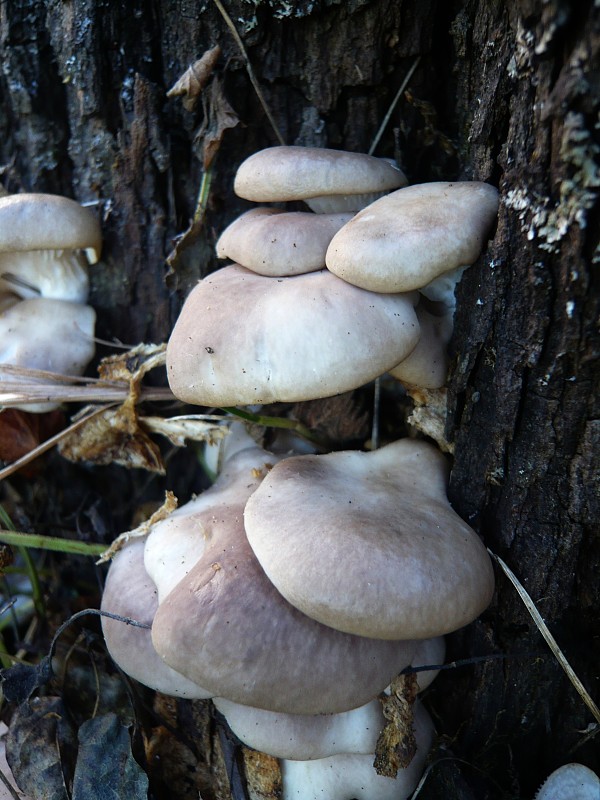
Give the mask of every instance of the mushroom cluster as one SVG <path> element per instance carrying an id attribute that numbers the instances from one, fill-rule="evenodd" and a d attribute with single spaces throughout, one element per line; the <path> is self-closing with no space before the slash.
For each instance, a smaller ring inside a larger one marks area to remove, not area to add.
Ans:
<path id="1" fill-rule="evenodd" d="M 328 149 L 277 146 L 258 152 L 241 164 L 233 184 L 237 195 L 255 202 L 305 201 L 317 213 L 290 211 L 260 206 L 245 213 L 226 229 L 217 242 L 217 256 L 235 261 L 202 280 L 189 295 L 169 341 L 167 352 L 168 377 L 173 392 L 184 401 L 209 406 L 299 401 L 330 396 L 359 387 L 388 371 L 405 383 L 435 389 L 444 385 L 447 369 L 446 347 L 452 331 L 455 286 L 465 268 L 477 259 L 498 212 L 498 193 L 494 186 L 479 182 L 430 183 L 407 187 L 404 174 L 386 159 Z"/>
<path id="2" fill-rule="evenodd" d="M 124 662 L 116 644 L 131 634 L 110 621 L 103 622 L 109 650 L 124 669 L 150 686 L 173 685 L 172 693 L 190 697 L 212 697 L 242 741 L 281 758 L 285 797 L 400 800 L 413 792 L 433 733 L 422 708 L 416 709 L 417 758 L 398 780 L 377 776 L 373 768 L 374 730 L 382 728 L 381 711 L 375 700 L 396 673 L 419 657 L 417 648 L 473 621 L 489 604 L 495 586 L 490 559 L 478 536 L 452 509 L 446 497 L 447 464 L 444 456 L 425 441 L 401 440 L 376 451 L 294 455 L 281 459 L 252 445 L 235 443 L 216 485 L 154 528 L 146 542 L 120 555 L 109 572 L 102 608 L 151 622 L 151 632 L 136 631 L 145 655 L 135 658 L 126 643 Z M 308 148 L 276 147 L 257 153 L 241 165 L 235 180 L 235 193 L 254 202 L 306 201 L 312 213 L 257 207 L 233 222 L 218 240 L 217 254 L 236 261 L 203 279 L 188 297 L 168 343 L 167 366 L 171 390 L 182 400 L 207 407 L 318 399 L 356 388 L 386 372 L 403 367 L 402 380 L 427 386 L 444 384 L 446 369 L 444 349 L 450 335 L 454 286 L 463 269 L 478 257 L 497 212 L 497 191 L 480 182 L 407 187 L 404 175 L 390 162 L 368 156 Z M 123 589 L 140 582 L 148 604 L 142 611 Z M 139 578 L 116 578 L 121 561 L 124 575 L 134 569 Z"/>
<path id="3" fill-rule="evenodd" d="M 103 618 L 102 625 L 109 652 L 124 671 L 150 687 L 172 695 L 190 698 L 215 698 L 215 704 L 244 743 L 282 759 L 284 799 L 320 797 L 324 786 L 336 774 L 346 775 L 331 797 L 373 800 L 409 796 L 418 781 L 434 733 L 425 709 L 415 706 L 415 734 L 419 753 L 397 779 L 378 776 L 372 767 L 377 739 L 385 723 L 377 696 L 409 663 L 438 663 L 444 658 L 442 637 L 417 642 L 412 639 L 357 635 L 326 626 L 289 603 L 270 581 L 247 541 L 244 509 L 278 459 L 246 438 L 231 437 L 234 443 L 220 476 L 211 488 L 154 526 L 146 540 L 135 539 L 116 555 L 108 572 L 101 609 L 151 625 L 151 629 L 129 626 L 113 618 Z M 427 672 L 420 684 L 423 689 L 434 676 Z"/>
<path id="4" fill-rule="evenodd" d="M 90 211 L 71 199 L 55 195 L 27 193 L 0 197 L 0 342 L 0 363 L 50 372 L 72 375 L 81 375 L 94 354 L 95 311 L 86 304 L 89 288 L 87 264 L 98 262 L 101 248 L 101 234 L 99 222 Z M 26 410 L 41 412 L 56 407 L 50 403 L 20 406 Z"/>

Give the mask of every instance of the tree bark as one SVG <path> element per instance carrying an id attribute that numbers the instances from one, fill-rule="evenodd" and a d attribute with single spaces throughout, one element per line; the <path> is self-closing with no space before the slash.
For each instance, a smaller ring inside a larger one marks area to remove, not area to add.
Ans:
<path id="1" fill-rule="evenodd" d="M 486 252 L 464 275 L 458 290 L 445 435 L 455 443 L 450 495 L 454 507 L 519 577 L 592 696 L 600 698 L 599 658 L 600 557 L 598 455 L 600 449 L 598 291 L 600 8 L 590 0 L 451 0 L 254 1 L 230 0 L 224 4 L 241 37 L 265 99 L 285 142 L 366 152 L 403 79 L 418 56 L 420 60 L 375 153 L 399 158 L 411 181 L 474 179 L 496 183 L 502 195 L 498 226 Z M 99 316 L 98 336 L 130 343 L 166 341 L 187 292 L 198 279 L 217 267 L 213 253 L 216 234 L 247 206 L 232 194 L 234 170 L 249 153 L 278 142 L 249 79 L 243 56 L 215 3 L 196 0 L 137 0 L 127 3 L 10 0 L 0 5 L 2 68 L 0 79 L 0 161 L 7 191 L 48 191 L 99 203 L 105 236 L 103 261 L 92 273 L 92 302 Z M 442 743 L 420 797 L 449 799 L 530 798 L 549 771 L 572 760 L 600 770 L 598 740 L 587 735 L 594 720 L 545 645 L 511 584 L 498 568 L 496 599 L 477 622 L 449 638 L 449 658 L 491 657 L 445 673 L 428 697 Z M 166 99 L 166 91 L 201 54 L 218 43 L 223 51 L 215 73 L 240 123 L 225 131 L 210 172 L 210 193 L 199 232 L 168 266 L 165 260 L 193 218 L 203 174 L 199 129 L 209 108 L 186 111 L 177 97 Z"/>

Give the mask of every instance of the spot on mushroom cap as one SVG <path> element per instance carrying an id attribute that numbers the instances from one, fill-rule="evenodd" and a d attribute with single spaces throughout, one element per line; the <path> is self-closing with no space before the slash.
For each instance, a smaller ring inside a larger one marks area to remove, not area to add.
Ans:
<path id="1" fill-rule="evenodd" d="M 386 192 L 407 184 L 407 179 L 400 169 L 386 160 L 364 154 L 341 151 L 332 149 L 294 146 L 279 146 L 266 149 L 253 154 L 240 165 L 234 181 L 234 191 L 240 197 L 257 202 L 275 202 L 338 195 L 349 196 L 377 192 Z M 364 203 L 360 202 L 358 206 L 345 209 L 351 211 L 363 207 Z"/>
<path id="2" fill-rule="evenodd" d="M 497 216 L 498 194 L 496 187 L 480 182 L 434 182 L 402 188 L 376 201 L 362 210 L 334 236 L 327 251 L 326 262 L 328 269 L 341 278 L 371 291 L 388 292 L 402 292 L 421 288 L 443 273 L 474 263 L 483 248 L 487 235 Z"/>
<path id="3" fill-rule="evenodd" d="M 245 523 L 248 539 L 266 574 L 287 600 L 302 612 L 324 624 L 346 632 L 385 639 L 425 638 L 453 631 L 472 621 L 490 602 L 495 584 L 490 559 L 477 534 L 453 511 L 446 497 L 447 464 L 441 453 L 427 443 L 414 440 L 401 440 L 369 454 L 355 451 L 292 457 L 277 464 L 246 504 Z"/>
<path id="4" fill-rule="evenodd" d="M 209 406 L 298 401 L 331 396 L 361 386 L 396 365 L 417 345 L 419 330 L 411 295 L 377 295 L 354 287 L 325 271 L 284 278 L 271 278 L 257 275 L 235 264 L 217 271 L 200 282 L 188 297 L 170 338 L 167 350 L 167 372 L 171 389 L 177 397 L 187 402 Z"/>
<path id="5" fill-rule="evenodd" d="M 85 249 L 89 254 L 92 264 L 99 259 L 102 241 L 100 225 L 94 214 L 88 209 L 71 199 L 57 195 L 36 193 L 22 193 L 0 198 L 0 252 L 31 250 L 42 250 Z"/>
<path id="6" fill-rule="evenodd" d="M 203 532 L 205 547 L 200 559 L 160 604 L 153 621 L 152 638 L 155 649 L 170 666 L 213 693 L 244 704 L 275 711 L 312 714 L 344 711 L 365 703 L 381 691 L 410 660 L 416 647 L 414 642 L 376 641 L 335 631 L 312 620 L 287 603 L 265 576 L 246 539 L 243 523 L 243 508 L 255 485 L 246 469 L 233 477 L 228 501 L 202 510 L 189 518 Z M 254 466 L 262 468 L 266 456 L 264 452 Z"/>
<path id="7" fill-rule="evenodd" d="M 223 232 L 217 242 L 216 249 L 218 258 L 227 258 L 259 274 L 269 276 L 284 276 L 300 274 L 325 268 L 325 253 L 334 234 L 352 218 L 351 213 L 325 214 L 316 214 L 308 212 L 285 212 L 272 208 L 256 208 L 247 212 L 232 222 Z"/>

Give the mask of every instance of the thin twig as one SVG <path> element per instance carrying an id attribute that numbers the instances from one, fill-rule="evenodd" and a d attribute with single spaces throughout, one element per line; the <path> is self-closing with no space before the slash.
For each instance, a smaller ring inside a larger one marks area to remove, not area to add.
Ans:
<path id="1" fill-rule="evenodd" d="M 537 609 L 532 599 L 515 575 L 503 560 L 488 548 L 488 553 L 500 566 L 515 588 L 543 637 L 559 663 L 585 704 L 593 715 L 597 722 L 600 722 L 600 710 L 570 665 Z"/>
<path id="2" fill-rule="evenodd" d="M 263 95 L 253 70 L 246 50 L 239 34 L 232 20 L 220 1 L 221 0 L 213 0 L 224 20 L 231 32 L 233 37 L 237 44 L 244 59 L 247 71 L 251 82 L 259 100 L 275 134 L 281 146 L 286 144 L 279 130 Z"/>
<path id="3" fill-rule="evenodd" d="M 372 156 L 388 124 L 395 107 L 407 86 L 422 57 L 418 55 L 410 68 L 405 78 L 397 92 L 383 120 L 369 149 L 368 154 Z"/>

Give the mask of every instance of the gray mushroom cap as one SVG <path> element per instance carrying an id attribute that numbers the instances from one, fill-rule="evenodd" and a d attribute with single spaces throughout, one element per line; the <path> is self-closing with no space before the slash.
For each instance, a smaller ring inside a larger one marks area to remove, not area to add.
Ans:
<path id="1" fill-rule="evenodd" d="M 353 451 L 292 457 L 277 464 L 246 504 L 245 523 L 249 542 L 268 577 L 291 604 L 319 622 L 350 633 L 392 639 L 433 637 L 458 629 L 473 620 L 489 605 L 495 584 L 490 559 L 477 534 L 453 511 L 446 497 L 447 467 L 443 455 L 427 442 L 404 439 L 371 453 Z"/>
<path id="2" fill-rule="evenodd" d="M 276 202 L 303 200 L 315 211 L 320 213 L 344 211 L 355 212 L 381 194 L 406 185 L 407 179 L 400 169 L 387 160 L 364 154 L 324 148 L 291 146 L 279 146 L 266 149 L 253 154 L 240 165 L 234 181 L 234 191 L 240 197 L 257 202 Z"/>
<path id="3" fill-rule="evenodd" d="M 319 270 L 325 268 L 325 256 L 329 243 L 336 232 L 353 217 L 351 213 L 319 214 L 307 212 L 286 212 L 273 208 L 260 207 L 251 210 L 234 220 L 222 233 L 216 244 L 216 250 L 218 258 L 227 258 L 259 274 L 269 276 L 288 276 Z"/>
<path id="4" fill-rule="evenodd" d="M 187 402 L 209 406 L 229 406 L 280 401 L 289 402 L 326 397 L 356 388 L 382 374 L 405 358 L 418 343 L 419 329 L 411 295 L 378 295 L 353 287 L 325 270 L 287 278 L 271 278 L 257 275 L 236 264 L 217 271 L 200 282 L 188 297 L 170 338 L 167 350 L 167 372 L 171 389 L 177 397 Z"/>
<path id="5" fill-rule="evenodd" d="M 317 623 L 289 605 L 268 580 L 253 554 L 244 533 L 243 508 L 255 485 L 250 471 L 241 471 L 229 487 L 231 499 L 215 508 L 207 508 L 190 517 L 206 545 L 200 559 L 160 604 L 153 621 L 152 638 L 155 649 L 170 666 L 213 693 L 240 703 L 276 711 L 311 714 L 343 711 L 364 704 L 382 690 L 411 659 L 416 646 L 414 642 L 380 641 L 344 634 Z M 266 457 L 263 453 L 256 465 L 260 470 Z"/>
<path id="6" fill-rule="evenodd" d="M 95 263 L 99 259 L 101 248 L 101 230 L 98 220 L 90 210 L 71 199 L 57 195 L 37 193 L 25 193 L 0 197 L 0 253 L 33 250 L 85 250 L 91 263 Z"/>
<path id="7" fill-rule="evenodd" d="M 376 201 L 362 210 L 334 236 L 327 251 L 326 262 L 328 269 L 339 277 L 365 289 L 381 292 L 403 292 L 421 288 L 442 274 L 473 263 L 483 249 L 487 235 L 496 218 L 498 209 L 498 193 L 496 187 L 480 182 L 433 182 L 403 188 Z"/>
<path id="8" fill-rule="evenodd" d="M 120 621 L 103 616 L 101 622 L 106 645 L 111 657 L 126 674 L 151 688 L 169 695 L 199 699 L 210 698 L 212 694 L 169 667 L 157 654 L 152 644 L 150 629 L 133 626 Z M 144 554 L 145 540 L 139 539 L 131 542 L 113 557 L 106 579 L 101 604 L 101 610 L 137 621 L 147 625 L 151 624 L 158 605 L 157 589 L 144 568 Z"/>

